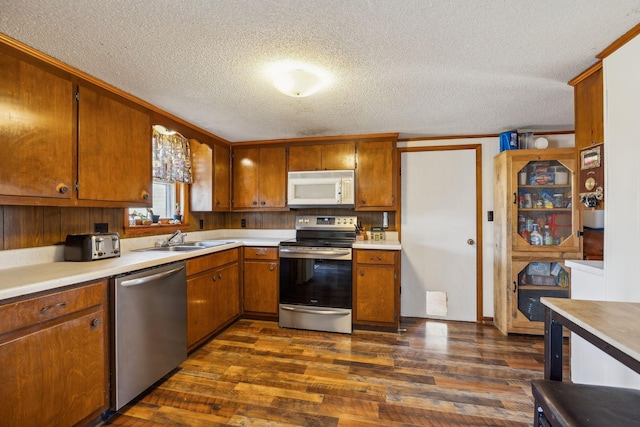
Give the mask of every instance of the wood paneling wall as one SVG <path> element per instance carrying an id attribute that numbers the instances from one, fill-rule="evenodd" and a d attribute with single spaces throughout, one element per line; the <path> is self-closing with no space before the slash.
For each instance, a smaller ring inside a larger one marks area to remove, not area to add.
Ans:
<path id="1" fill-rule="evenodd" d="M 94 223 L 108 223 L 110 231 L 118 232 L 123 236 L 124 222 L 123 208 L 46 207 L 40 206 L 18 206 L 0 205 L 0 250 L 9 250 L 62 244 L 68 234 L 87 233 L 94 232 Z M 190 224 L 186 231 L 200 231 L 200 220 L 204 221 L 202 230 L 229 229 L 241 229 L 241 219 L 246 219 L 246 229 L 295 229 L 295 216 L 300 215 L 356 215 L 368 231 L 373 226 L 382 226 L 382 212 L 356 212 L 350 209 L 305 209 L 285 212 L 231 212 L 227 213 L 201 212 L 191 213 Z M 395 223 L 395 212 L 389 211 L 390 230 L 392 231 Z"/>

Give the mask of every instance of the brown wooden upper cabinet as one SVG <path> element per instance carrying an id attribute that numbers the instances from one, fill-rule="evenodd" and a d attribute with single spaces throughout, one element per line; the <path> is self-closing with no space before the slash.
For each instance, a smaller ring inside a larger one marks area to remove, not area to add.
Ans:
<path id="1" fill-rule="evenodd" d="M 286 204 L 286 153 L 284 147 L 261 147 L 257 148 L 234 148 L 232 157 L 233 171 L 233 191 L 232 210 L 260 209 L 271 209 L 276 210 L 285 208 Z"/>
<path id="2" fill-rule="evenodd" d="M 346 143 L 292 146 L 289 149 L 289 171 L 339 170 L 351 170 L 355 169 L 355 142 L 348 142 Z"/>
<path id="3" fill-rule="evenodd" d="M 151 206 L 152 173 L 151 168 L 151 153 L 152 147 L 150 113 L 134 104 L 98 88 L 81 85 L 79 89 L 78 128 L 78 200 L 105 202 L 115 205 L 119 202 L 124 202 L 121 206 Z"/>
<path id="4" fill-rule="evenodd" d="M 68 204 L 73 195 L 74 173 L 75 131 L 73 123 L 74 113 L 74 97 L 73 86 L 70 78 L 50 67 L 39 66 L 23 55 L 18 54 L 0 43 L 0 97 L 2 104 L 0 134 L 0 145 L 2 152 L 0 159 L 0 204 Z"/>
<path id="5" fill-rule="evenodd" d="M 191 186 L 191 192 L 190 205 L 191 211 L 228 211 L 230 208 L 230 149 L 226 146 L 215 144 L 212 148 L 208 145 L 191 139 L 191 145 L 193 176 L 193 182 Z"/>
<path id="6" fill-rule="evenodd" d="M 357 162 L 356 171 L 356 195 L 355 206 L 356 210 L 395 210 L 395 195 L 397 168 L 397 163 L 395 153 L 396 143 L 394 139 L 375 141 L 358 141 L 356 147 Z"/>
<path id="7" fill-rule="evenodd" d="M 602 143 L 604 139 L 603 110 L 604 101 L 603 88 L 603 81 L 602 62 L 593 67 L 570 82 L 574 87 L 575 123 L 575 144 L 577 151 L 590 145 Z"/>
<path id="8" fill-rule="evenodd" d="M 65 71 L 0 42 L 0 64 L 3 71 L 0 76 L 0 95 L 3 101 L 3 125 L 0 129 L 0 141 L 3 151 L 0 161 L 0 204 L 69 206 L 151 206 L 151 125 L 149 112 L 116 95 L 88 84 L 81 84 L 76 92 L 75 78 Z"/>

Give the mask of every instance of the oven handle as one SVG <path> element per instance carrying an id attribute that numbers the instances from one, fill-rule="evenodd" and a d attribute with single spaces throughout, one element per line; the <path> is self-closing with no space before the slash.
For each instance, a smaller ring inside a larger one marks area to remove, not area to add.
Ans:
<path id="1" fill-rule="evenodd" d="M 351 255 L 351 249 L 339 250 L 334 250 L 336 249 L 328 250 L 304 250 L 296 249 L 280 248 L 280 253 L 289 254 L 312 255 L 316 255 L 339 256 L 347 256 Z"/>
<path id="2" fill-rule="evenodd" d="M 311 314 L 330 315 L 340 315 L 347 314 L 350 312 L 347 310 L 316 310 L 290 307 L 286 306 L 281 306 L 280 309 L 285 310 L 296 312 Z"/>

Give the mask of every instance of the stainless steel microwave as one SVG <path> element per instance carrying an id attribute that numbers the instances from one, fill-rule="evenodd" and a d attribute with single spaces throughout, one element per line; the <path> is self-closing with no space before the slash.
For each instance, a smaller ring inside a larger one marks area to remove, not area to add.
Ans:
<path id="1" fill-rule="evenodd" d="M 288 205 L 293 208 L 312 207 L 354 207 L 354 170 L 334 170 L 330 171 L 314 171 L 288 172 Z"/>

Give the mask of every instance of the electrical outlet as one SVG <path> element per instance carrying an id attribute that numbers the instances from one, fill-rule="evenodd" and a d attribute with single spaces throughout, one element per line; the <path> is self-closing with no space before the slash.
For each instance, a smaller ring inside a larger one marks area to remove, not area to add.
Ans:
<path id="1" fill-rule="evenodd" d="M 199 229 L 202 230 L 204 229 L 204 221 L 205 220 L 201 219 L 199 221 Z"/>
<path id="2" fill-rule="evenodd" d="M 487 221 L 492 222 L 494 217 L 494 212 L 492 211 L 488 211 L 487 214 Z"/>
<path id="3" fill-rule="evenodd" d="M 244 219 L 241 219 L 241 226 L 242 228 L 246 228 L 246 219 L 242 218 Z"/>
<path id="4" fill-rule="evenodd" d="M 108 223 L 94 223 L 94 233 L 108 233 Z"/>

